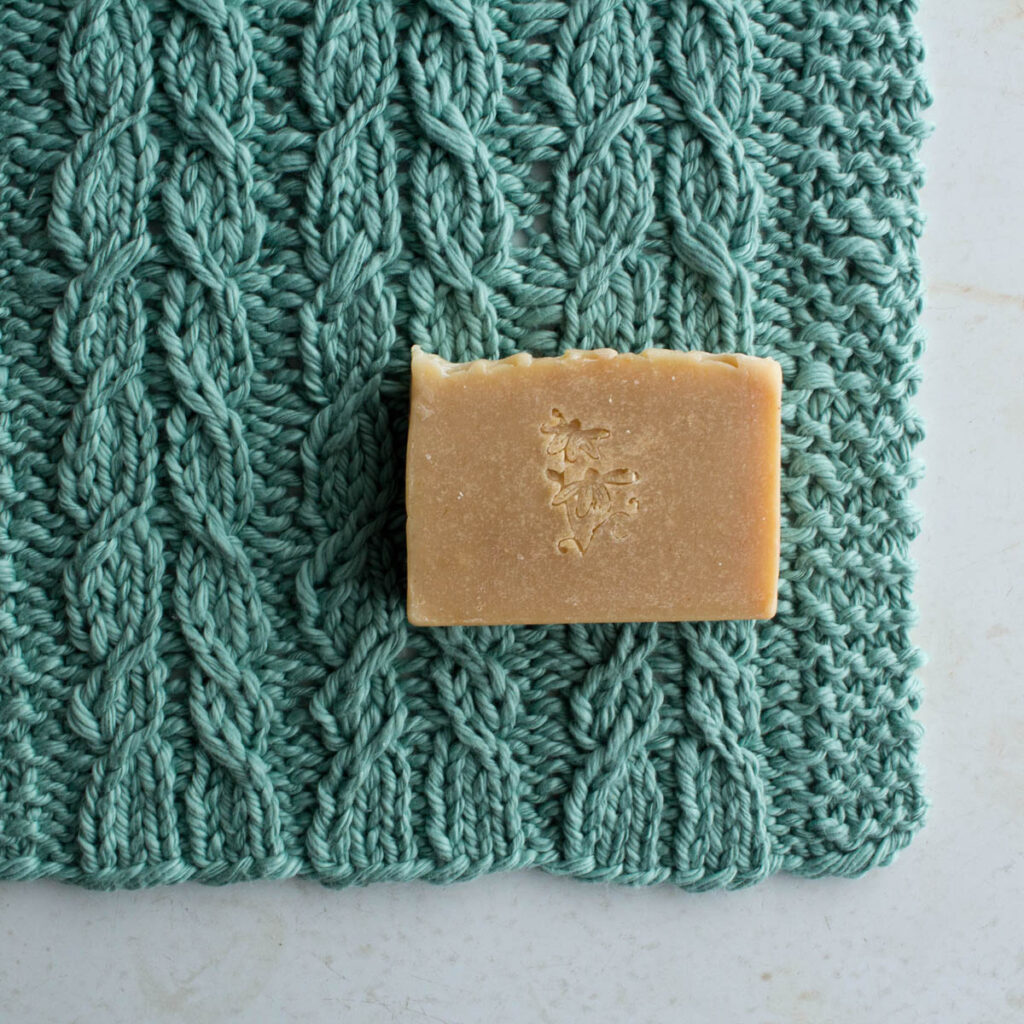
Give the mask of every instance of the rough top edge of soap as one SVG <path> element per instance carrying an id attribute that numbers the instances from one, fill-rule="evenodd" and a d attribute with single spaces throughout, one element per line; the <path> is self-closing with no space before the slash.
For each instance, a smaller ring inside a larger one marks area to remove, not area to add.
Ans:
<path id="1" fill-rule="evenodd" d="M 648 348 L 638 353 L 626 352 L 605 348 L 591 350 L 571 349 L 557 356 L 535 357 L 525 352 L 518 352 L 498 360 L 479 359 L 467 362 L 452 362 L 438 355 L 426 352 L 418 345 L 412 345 L 412 360 L 420 374 L 429 374 L 438 378 L 444 378 L 456 375 L 500 373 L 507 369 L 525 367 L 535 363 L 565 365 L 608 360 L 616 360 L 628 362 L 643 361 L 652 364 L 667 362 L 697 364 L 726 369 L 750 369 L 771 367 L 781 378 L 781 367 L 774 359 L 737 353 L 711 353 L 700 351 Z"/>

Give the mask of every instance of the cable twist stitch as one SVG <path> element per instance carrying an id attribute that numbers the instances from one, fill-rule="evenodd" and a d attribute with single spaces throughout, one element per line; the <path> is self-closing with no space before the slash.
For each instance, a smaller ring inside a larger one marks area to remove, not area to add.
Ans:
<path id="1" fill-rule="evenodd" d="M 54 360 L 79 395 L 67 429 L 58 475 L 60 504 L 79 532 L 75 553 L 65 569 L 63 584 L 71 638 L 92 664 L 85 679 L 71 692 L 69 725 L 89 746 L 95 757 L 79 813 L 79 842 L 85 869 L 97 872 L 132 866 L 141 859 L 175 860 L 179 854 L 172 750 L 161 734 L 167 670 L 158 653 L 162 618 L 163 542 L 152 520 L 157 463 L 156 422 L 143 377 L 148 325 L 134 276 L 150 250 L 147 221 L 159 150 L 146 121 L 152 86 L 152 38 L 146 13 L 114 0 L 85 0 L 71 9 L 60 40 L 60 73 L 77 141 L 55 174 L 49 232 L 74 274 L 54 316 L 51 343 Z"/>
<path id="2" fill-rule="evenodd" d="M 253 509 L 252 477 L 244 415 L 253 370 L 248 325 L 246 277 L 258 264 L 263 226 L 246 138 L 254 126 L 252 95 L 255 72 L 251 43 L 241 12 L 214 1 L 182 0 L 183 11 L 174 14 L 164 45 L 163 66 L 182 140 L 176 147 L 163 192 L 166 231 L 185 268 L 168 274 L 159 331 L 178 398 L 167 419 L 171 491 L 185 528 L 176 563 L 173 605 L 192 659 L 189 694 L 191 717 L 199 743 L 186 797 L 194 856 L 200 863 L 224 856 L 223 844 L 231 843 L 234 856 L 270 859 L 283 855 L 279 801 L 266 755 L 272 710 L 259 677 L 270 636 L 259 587 L 242 536 Z"/>
<path id="3" fill-rule="evenodd" d="M 511 283 L 509 267 L 513 222 L 487 143 L 494 126 L 502 89 L 502 68 L 486 4 L 469 0 L 430 0 L 433 16 L 425 5 L 413 18 L 404 52 L 407 88 L 423 137 L 412 157 L 410 171 L 413 216 L 426 258 L 410 272 L 409 291 L 416 313 L 412 328 L 417 341 L 458 358 L 500 358 L 510 348 L 500 334 L 498 312 L 502 305 L 501 289 Z"/>
<path id="4" fill-rule="evenodd" d="M 311 715 L 321 730 L 330 763 L 317 788 L 316 807 L 306 841 L 311 861 L 336 882 L 359 870 L 380 878 L 394 877 L 395 866 L 415 857 L 415 842 L 408 822 L 410 773 L 407 755 L 398 742 L 408 719 L 394 662 L 408 631 L 386 550 L 379 545 L 397 496 L 392 429 L 381 394 L 383 376 L 396 341 L 393 325 L 395 302 L 387 275 L 398 250 L 399 224 L 395 145 L 384 116 L 398 80 L 391 5 L 361 0 L 319 0 L 303 38 L 302 89 L 319 131 L 302 224 L 308 264 L 319 287 L 301 312 L 304 381 L 318 409 L 302 452 L 305 496 L 301 512 L 320 543 L 296 579 L 302 629 L 322 658 L 326 679 L 311 701 Z M 373 582 L 382 571 L 393 581 L 386 589 Z M 348 601 L 359 605 L 355 617 L 341 614 Z"/>

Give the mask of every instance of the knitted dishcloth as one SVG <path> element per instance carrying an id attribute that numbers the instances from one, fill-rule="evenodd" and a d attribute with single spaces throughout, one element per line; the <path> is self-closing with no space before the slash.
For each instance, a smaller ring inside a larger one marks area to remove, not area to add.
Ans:
<path id="1" fill-rule="evenodd" d="M 916 257 L 924 87 L 913 1 L 863 0 L 5 0 L 0 22 L 0 878 L 54 877 L 98 887 L 308 875 L 333 884 L 422 877 L 441 882 L 529 864 L 580 877 L 705 888 L 750 884 L 775 871 L 850 875 L 892 858 L 922 823 L 908 544 L 917 529 L 911 505 L 921 284 Z M 411 343 L 455 360 L 589 347 L 736 350 L 777 358 L 785 371 L 782 573 L 778 616 L 771 622 L 415 629 L 404 618 L 403 456 Z"/>

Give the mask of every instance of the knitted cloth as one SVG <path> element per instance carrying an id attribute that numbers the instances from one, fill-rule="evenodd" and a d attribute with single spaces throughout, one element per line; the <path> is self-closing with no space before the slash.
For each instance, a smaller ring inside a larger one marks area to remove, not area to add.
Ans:
<path id="1" fill-rule="evenodd" d="M 308 875 L 333 884 L 415 878 L 448 881 L 528 864 L 580 877 L 705 888 L 750 884 L 775 871 L 849 875 L 890 859 L 922 823 L 908 544 L 916 529 L 912 506 L 920 285 L 917 265 L 921 52 L 909 0 L 8 0 L 0 8 L 0 878 L 50 876 L 99 887 Z M 785 374 L 782 571 L 778 616 L 771 622 L 413 629 L 404 618 L 403 456 L 412 343 L 455 360 L 590 347 L 737 350 L 777 358 Z"/>

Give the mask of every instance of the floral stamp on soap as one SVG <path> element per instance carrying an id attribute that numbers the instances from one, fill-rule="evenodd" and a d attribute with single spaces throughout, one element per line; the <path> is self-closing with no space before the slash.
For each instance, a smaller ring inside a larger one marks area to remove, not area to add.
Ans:
<path id="1" fill-rule="evenodd" d="M 624 519 L 637 513 L 640 504 L 632 490 L 639 481 L 639 475 L 631 469 L 618 467 L 607 469 L 601 464 L 601 444 L 611 438 L 611 431 L 602 427 L 584 427 L 580 419 L 568 419 L 555 407 L 548 423 L 541 426 L 540 431 L 547 440 L 545 451 L 548 461 L 546 476 L 555 488 L 549 504 L 564 514 L 568 534 L 557 541 L 558 552 L 585 554 L 598 530 L 610 522 L 609 533 L 618 540 L 616 526 Z"/>

